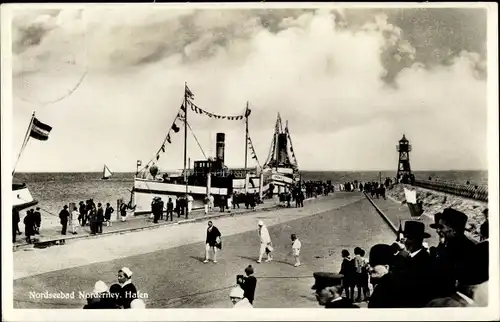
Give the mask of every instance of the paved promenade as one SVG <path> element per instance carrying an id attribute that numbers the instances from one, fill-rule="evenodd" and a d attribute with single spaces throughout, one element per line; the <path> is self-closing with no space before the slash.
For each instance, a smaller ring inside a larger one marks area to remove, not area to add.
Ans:
<path id="1" fill-rule="evenodd" d="M 127 265 L 134 273 L 134 283 L 140 291 L 148 294 L 147 305 L 151 308 L 231 307 L 227 296 L 228 288 L 234 285 L 236 276 L 249 264 L 255 266 L 258 282 L 255 307 L 319 307 L 310 289 L 312 282 L 312 272 L 320 270 L 339 271 L 341 260 L 340 252 L 344 248 L 351 250 L 357 245 L 368 250 L 374 243 L 394 241 L 394 235 L 362 193 L 339 193 L 313 200 L 303 208 L 288 208 L 239 216 L 219 218 L 213 222 L 222 232 L 224 246 L 217 263 L 203 264 L 206 221 L 181 225 L 165 226 L 158 229 L 106 236 L 100 238 L 75 241 L 62 246 L 14 253 L 14 308 L 81 308 L 85 301 L 81 299 L 65 300 L 31 299 L 28 292 L 90 291 L 96 281 L 100 279 L 111 285 L 115 281 L 117 269 Z M 275 260 L 270 263 L 256 264 L 259 242 L 256 222 L 260 219 L 268 225 L 275 249 Z M 295 269 L 291 255 L 290 233 L 297 233 L 303 244 L 301 255 L 302 266 Z"/>

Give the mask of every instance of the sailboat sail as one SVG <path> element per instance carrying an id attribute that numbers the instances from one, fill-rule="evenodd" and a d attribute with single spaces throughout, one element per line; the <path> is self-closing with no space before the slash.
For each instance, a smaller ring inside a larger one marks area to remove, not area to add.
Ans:
<path id="1" fill-rule="evenodd" d="M 106 165 L 104 165 L 103 174 L 102 180 L 103 179 L 107 179 L 112 176 L 112 173 Z"/>

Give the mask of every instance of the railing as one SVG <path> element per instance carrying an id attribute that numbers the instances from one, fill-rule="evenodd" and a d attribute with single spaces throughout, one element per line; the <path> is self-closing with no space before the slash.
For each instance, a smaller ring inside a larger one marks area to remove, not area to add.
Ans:
<path id="1" fill-rule="evenodd" d="M 488 186 L 480 186 L 459 184 L 450 182 L 438 181 L 429 181 L 415 180 L 414 185 L 420 187 L 442 192 L 473 199 L 488 202 Z"/>

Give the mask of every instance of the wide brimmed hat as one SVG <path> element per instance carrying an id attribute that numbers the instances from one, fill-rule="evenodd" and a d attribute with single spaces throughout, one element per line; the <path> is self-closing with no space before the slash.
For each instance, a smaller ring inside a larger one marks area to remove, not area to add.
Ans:
<path id="1" fill-rule="evenodd" d="M 109 291 L 108 290 L 108 286 L 102 281 L 100 280 L 95 283 L 95 284 L 93 292 L 96 293 L 101 293 Z"/>
<path id="2" fill-rule="evenodd" d="M 403 235 L 407 238 L 417 237 L 418 238 L 428 238 L 432 236 L 429 233 L 425 232 L 425 226 L 422 222 L 416 221 L 406 221 L 404 227 Z"/>
<path id="3" fill-rule="evenodd" d="M 312 274 L 315 279 L 315 284 L 310 288 L 312 289 L 316 289 L 316 290 L 325 288 L 326 287 L 335 286 L 339 286 L 342 284 L 342 280 L 344 277 L 344 275 L 340 274 L 324 272 L 316 272 Z"/>
<path id="4" fill-rule="evenodd" d="M 370 249 L 369 258 L 369 264 L 373 267 L 377 265 L 391 265 L 393 260 L 394 256 L 393 248 L 389 245 L 385 244 L 376 244 Z"/>
<path id="5" fill-rule="evenodd" d="M 446 222 L 447 225 L 457 231 L 465 231 L 466 226 L 468 218 L 464 213 L 455 209 L 451 208 L 446 208 L 443 212 L 441 217 L 440 220 Z"/>
<path id="6" fill-rule="evenodd" d="M 229 297 L 234 298 L 240 298 L 240 299 L 244 298 L 244 290 L 238 286 L 232 289 L 229 295 Z"/>

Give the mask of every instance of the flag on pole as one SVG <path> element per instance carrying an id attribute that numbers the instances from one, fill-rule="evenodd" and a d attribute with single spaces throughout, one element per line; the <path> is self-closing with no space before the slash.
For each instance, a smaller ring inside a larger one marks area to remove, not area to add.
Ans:
<path id="1" fill-rule="evenodd" d="M 245 113 L 245 117 L 249 117 L 251 113 L 251 108 L 250 110 L 247 106 Z"/>
<path id="2" fill-rule="evenodd" d="M 43 140 L 44 141 L 48 139 L 48 136 L 52 128 L 52 127 L 39 121 L 37 118 L 33 118 L 33 120 L 30 131 L 30 137 L 32 137 L 39 140 Z"/>
<path id="3" fill-rule="evenodd" d="M 185 92 L 187 97 L 191 99 L 194 99 L 194 95 L 190 90 L 186 84 L 185 88 Z"/>
<path id="4" fill-rule="evenodd" d="M 141 166 L 142 165 L 142 161 L 141 160 L 137 160 L 137 166 Z"/>
<path id="5" fill-rule="evenodd" d="M 406 188 L 404 188 L 404 190 L 406 201 L 407 204 L 410 212 L 411 217 L 419 217 L 422 215 L 423 211 L 421 203 L 417 203 L 416 191 L 414 190 L 410 190 Z"/>

